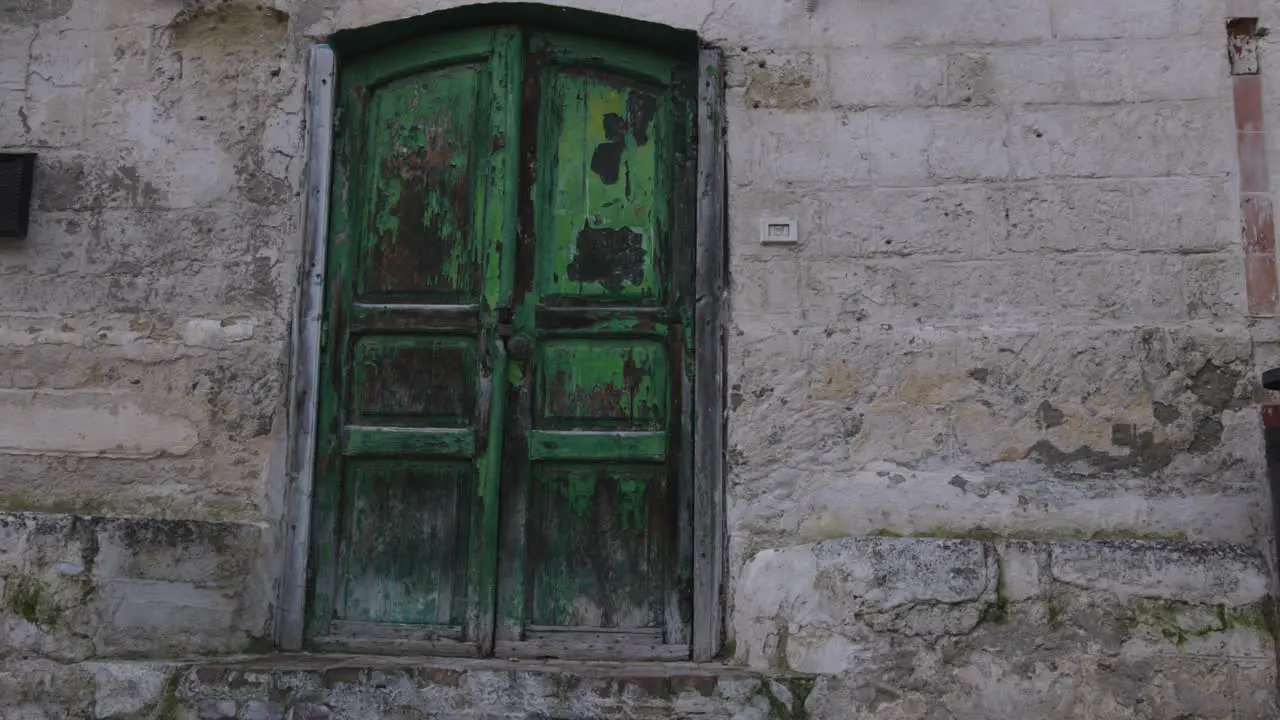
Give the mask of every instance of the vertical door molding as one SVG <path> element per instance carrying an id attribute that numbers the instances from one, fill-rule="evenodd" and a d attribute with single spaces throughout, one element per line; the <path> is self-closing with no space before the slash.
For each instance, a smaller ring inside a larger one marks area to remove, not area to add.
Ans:
<path id="1" fill-rule="evenodd" d="M 325 303 L 325 276 L 335 102 L 335 54 L 328 45 L 317 45 L 311 49 L 306 97 L 306 191 L 304 217 L 303 260 L 294 326 L 291 339 L 293 356 L 287 414 L 288 440 L 286 503 L 283 520 L 284 574 L 280 585 L 275 632 L 276 643 L 282 650 L 298 650 L 302 647 L 306 610 L 306 578 L 310 541 L 311 508 L 316 447 L 317 396 L 322 335 L 322 316 Z"/>
<path id="2" fill-rule="evenodd" d="M 711 661 L 721 649 L 725 597 L 724 588 L 726 547 L 724 470 L 725 426 L 725 349 L 726 247 L 725 224 L 726 205 L 724 135 L 724 88 L 723 55 L 719 48 L 705 47 L 699 52 L 698 75 L 698 145 L 695 303 L 695 344 L 696 348 L 694 454 L 694 568 L 692 660 L 700 662 Z"/>

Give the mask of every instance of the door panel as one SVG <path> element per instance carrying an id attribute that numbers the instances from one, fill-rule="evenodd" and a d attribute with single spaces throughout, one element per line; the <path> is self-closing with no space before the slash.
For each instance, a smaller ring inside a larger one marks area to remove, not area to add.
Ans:
<path id="1" fill-rule="evenodd" d="M 362 460 L 351 461 L 352 499 L 350 528 L 344 548 L 345 569 L 334 617 L 341 620 L 422 624 L 462 628 L 465 617 L 467 563 L 470 555 L 467 539 L 474 471 L 468 462 Z"/>
<path id="2" fill-rule="evenodd" d="M 664 622 L 664 586 L 660 581 L 667 573 L 668 551 L 667 523 L 662 517 L 668 505 L 666 471 L 661 464 L 619 465 L 614 463 L 536 463 L 529 531 L 530 555 L 537 569 L 531 573 L 529 625 L 565 628 L 622 629 L 661 628 Z"/>
<path id="3" fill-rule="evenodd" d="M 469 381 L 476 373 L 477 342 L 471 337 L 366 335 L 357 339 L 354 346 L 352 415 L 358 424 L 439 427 L 465 427 L 470 425 L 475 412 L 476 384 Z"/>
<path id="4" fill-rule="evenodd" d="M 326 326 L 314 521 L 312 609 L 309 632 L 314 645 L 377 651 L 388 650 L 481 654 L 491 641 L 497 506 L 497 475 L 504 396 L 492 391 L 494 368 L 504 367 L 495 329 L 503 285 L 503 239 L 514 232 L 514 201 L 507 169 L 515 155 L 504 139 L 515 134 L 519 106 L 506 100 L 518 82 L 520 37 L 511 29 L 457 34 L 442 42 L 396 48 L 358 61 L 343 70 L 328 281 L 331 289 Z"/>
<path id="5" fill-rule="evenodd" d="M 649 304 L 660 302 L 663 289 L 659 273 L 663 237 L 660 223 L 666 214 L 658 169 L 665 149 L 657 126 L 663 118 L 654 117 L 664 101 L 629 77 L 573 65 L 547 73 L 543 90 L 544 134 L 548 151 L 538 151 L 545 174 L 538 182 L 546 185 L 546 229 L 552 242 L 538 242 L 537 292 L 546 303 L 620 301 Z"/>
<path id="6" fill-rule="evenodd" d="M 365 301 L 477 302 L 481 278 L 475 235 L 470 231 L 474 194 L 472 181 L 474 140 L 478 119 L 481 87 L 489 83 L 484 63 L 459 63 L 398 79 L 374 90 L 368 104 L 367 204 L 363 220 L 368 231 L 361 244 L 358 268 L 358 296 Z"/>
<path id="7" fill-rule="evenodd" d="M 520 211 L 519 256 L 533 259 L 532 269 L 517 269 L 513 311 L 514 334 L 533 346 L 508 376 L 510 415 L 505 440 L 502 539 L 500 557 L 498 653 L 519 656 L 606 656 L 620 658 L 671 658 L 688 656 L 688 543 L 687 459 L 681 448 L 688 420 L 683 400 L 688 298 L 673 277 L 691 269 L 675 251 L 684 205 L 675 201 L 675 177 L 691 139 L 680 112 L 684 89 L 681 64 L 626 48 L 550 35 L 532 36 L 525 80 L 522 182 L 533 202 Z"/>
<path id="8" fill-rule="evenodd" d="M 670 58 L 617 45 L 507 28 L 455 34 L 394 48 L 355 61 L 342 71 L 320 400 L 309 635 L 313 647 L 379 652 L 488 654 L 523 655 L 619 659 L 688 658 L 691 611 L 691 345 L 693 214 L 693 67 Z"/>

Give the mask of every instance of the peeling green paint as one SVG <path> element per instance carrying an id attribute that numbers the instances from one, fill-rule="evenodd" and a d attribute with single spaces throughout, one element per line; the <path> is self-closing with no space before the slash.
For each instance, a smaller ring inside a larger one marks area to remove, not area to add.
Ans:
<path id="1" fill-rule="evenodd" d="M 681 464 L 690 426 L 682 384 L 690 381 L 692 280 L 693 185 L 682 180 L 693 158 L 693 61 L 621 45 L 509 27 L 463 32 L 387 48 L 344 64 L 338 90 L 341 108 L 328 264 L 327 350 L 322 362 L 313 565 L 317 569 L 310 632 L 321 635 L 332 620 L 438 625 L 479 644 L 522 640 L 526 624 L 644 630 L 669 629 L 687 635 L 687 600 L 691 542 L 670 525 L 691 505 L 678 494 L 689 470 Z"/>

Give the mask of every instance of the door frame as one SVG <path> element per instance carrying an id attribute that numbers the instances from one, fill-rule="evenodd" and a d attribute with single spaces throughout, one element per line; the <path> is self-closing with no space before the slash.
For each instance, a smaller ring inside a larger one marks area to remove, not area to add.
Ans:
<path id="1" fill-rule="evenodd" d="M 724 59 L 720 49 L 704 45 L 698 50 L 697 145 L 694 317 L 695 360 L 693 450 L 693 610 L 691 658 L 703 662 L 715 659 L 722 646 L 726 565 L 725 440 L 727 273 Z M 306 160 L 302 259 L 291 343 L 290 384 L 288 397 L 285 505 L 279 540 L 284 565 L 276 602 L 275 641 L 280 650 L 299 651 L 304 643 L 316 449 L 320 357 L 322 353 L 330 200 L 332 178 L 337 58 L 332 46 L 320 44 L 311 47 L 306 94 Z"/>

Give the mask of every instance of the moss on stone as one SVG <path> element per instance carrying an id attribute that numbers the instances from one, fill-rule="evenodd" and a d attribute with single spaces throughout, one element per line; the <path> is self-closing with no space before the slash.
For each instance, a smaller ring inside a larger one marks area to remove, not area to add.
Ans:
<path id="1" fill-rule="evenodd" d="M 736 653 L 736 640 L 731 636 L 725 638 L 716 659 L 727 661 L 734 659 Z"/>
<path id="2" fill-rule="evenodd" d="M 268 636 L 255 636 L 249 636 L 244 648 L 245 653 L 251 655 L 268 655 L 276 652 L 277 648 L 274 639 Z"/>
<path id="3" fill-rule="evenodd" d="M 808 720 L 808 715 L 805 706 L 808 696 L 812 691 L 814 682 L 812 678 L 800 676 L 790 676 L 775 678 L 762 678 L 760 684 L 759 695 L 765 699 L 769 706 L 769 713 L 768 717 L 772 720 Z M 776 682 L 785 686 L 790 696 L 790 704 L 775 695 L 771 686 L 771 682 Z"/>
<path id="4" fill-rule="evenodd" d="M 79 515 L 102 515 L 110 507 L 96 498 L 51 498 L 19 491 L 0 492 L 0 512 L 40 512 L 54 514 Z"/>
<path id="5" fill-rule="evenodd" d="M 9 580 L 5 601 L 6 607 L 20 617 L 44 629 L 49 629 L 57 625 L 65 613 L 65 609 L 58 603 L 51 588 L 37 578 L 29 575 L 22 575 Z"/>
<path id="6" fill-rule="evenodd" d="M 981 622 L 986 623 L 1002 624 L 1008 619 L 1010 602 L 1004 593 L 1004 577 L 1002 560 L 997 555 L 996 560 L 996 575 L 995 600 L 984 609 L 981 618 Z"/>
<path id="7" fill-rule="evenodd" d="M 1153 627 L 1167 640 L 1181 647 L 1190 640 L 1236 629 L 1250 629 L 1269 637 L 1275 637 L 1275 609 L 1270 602 L 1264 601 L 1241 607 L 1231 607 L 1221 604 L 1213 606 L 1212 622 L 1189 627 L 1182 620 L 1183 614 L 1198 606 L 1172 601 L 1165 601 L 1137 609 L 1138 624 Z"/>
<path id="8" fill-rule="evenodd" d="M 156 720 L 181 720 L 181 703 L 177 693 L 181 677 L 181 672 L 174 671 L 166 681 L 163 687 L 161 696 L 156 708 L 155 716 Z"/>

